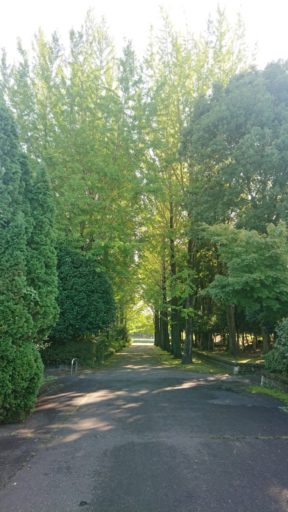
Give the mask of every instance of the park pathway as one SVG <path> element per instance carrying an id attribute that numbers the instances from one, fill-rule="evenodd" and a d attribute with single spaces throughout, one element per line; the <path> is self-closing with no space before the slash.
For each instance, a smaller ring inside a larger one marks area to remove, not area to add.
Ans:
<path id="1" fill-rule="evenodd" d="M 37 412 L 24 424 L 11 433 L 10 439 L 29 447 L 29 453 L 18 469 L 0 491 L 0 512 L 124 512 L 288 512 L 288 414 L 281 407 L 279 402 L 271 398 L 247 393 L 230 377 L 195 374 L 161 366 L 152 345 L 134 345 L 116 356 L 112 365 L 102 370 L 62 379 L 61 385 L 40 401 Z"/>

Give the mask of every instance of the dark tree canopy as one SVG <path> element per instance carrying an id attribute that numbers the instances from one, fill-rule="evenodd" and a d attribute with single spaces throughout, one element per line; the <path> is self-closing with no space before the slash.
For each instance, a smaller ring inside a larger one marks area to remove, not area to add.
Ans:
<path id="1" fill-rule="evenodd" d="M 287 65 L 271 64 L 263 71 L 252 71 L 234 76 L 225 88 L 216 84 L 211 97 L 200 100 L 195 109 L 190 126 L 185 133 L 183 147 L 190 164 L 191 206 L 196 219 L 210 223 L 232 221 L 240 227 L 265 231 L 267 224 L 287 220 L 288 164 L 288 96 L 286 92 L 288 88 L 288 80 Z"/>
<path id="2" fill-rule="evenodd" d="M 206 240 L 208 249 L 216 245 L 216 257 L 214 269 L 205 287 L 217 307 L 227 307 L 227 325 L 222 328 L 234 333 L 230 339 L 232 348 L 236 343 L 236 328 L 240 325 L 245 329 L 261 332 L 267 348 L 269 348 L 269 335 L 274 332 L 277 322 L 286 314 L 288 297 L 287 250 L 286 228 L 288 207 L 288 70 L 286 63 L 272 63 L 263 71 L 253 70 L 233 76 L 227 85 L 215 84 L 210 94 L 196 101 L 190 124 L 183 134 L 182 152 L 189 166 L 189 191 L 187 207 L 191 221 L 190 230 L 195 233 L 204 224 L 210 225 L 210 240 Z"/>
<path id="3" fill-rule="evenodd" d="M 113 323 L 115 310 L 112 288 L 106 276 L 103 271 L 97 269 L 95 260 L 87 254 L 67 247 L 59 248 L 58 257 L 59 297 L 59 306 L 60 312 L 59 319 L 51 334 L 51 339 L 60 339 L 67 340 L 76 339 L 86 334 L 96 334 L 108 327 Z"/>

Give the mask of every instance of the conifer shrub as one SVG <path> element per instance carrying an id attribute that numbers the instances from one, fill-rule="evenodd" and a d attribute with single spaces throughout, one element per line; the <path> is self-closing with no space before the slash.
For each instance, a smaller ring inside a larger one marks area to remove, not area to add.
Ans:
<path id="1" fill-rule="evenodd" d="M 288 376 L 288 318 L 284 318 L 278 325 L 276 329 L 277 339 L 275 344 L 273 348 L 265 357 L 265 368 L 269 371 L 283 374 Z"/>
<path id="2" fill-rule="evenodd" d="M 127 341 L 122 339 L 117 339 L 112 336 L 113 330 L 112 333 L 103 333 L 96 337 L 92 336 L 82 339 L 66 341 L 53 341 L 44 346 L 41 352 L 42 359 L 45 366 L 55 366 L 55 367 L 63 365 L 70 367 L 73 358 L 77 358 L 81 367 L 90 367 L 97 366 L 110 356 L 119 351 L 127 345 Z"/>
<path id="3" fill-rule="evenodd" d="M 115 308 L 112 288 L 108 279 L 103 271 L 98 269 L 95 262 L 92 257 L 86 254 L 70 248 L 62 247 L 58 253 L 58 278 L 59 294 L 58 303 L 60 312 L 58 321 L 53 329 L 50 337 L 53 339 L 67 340 L 74 340 L 82 336 L 89 335 L 96 335 L 108 328 L 114 322 Z"/>
<path id="4" fill-rule="evenodd" d="M 43 361 L 47 365 L 69 364 L 72 358 L 77 357 L 82 365 L 94 365 L 103 359 L 108 351 L 110 343 L 108 331 L 113 324 L 115 315 L 115 307 L 112 287 L 104 272 L 98 268 L 93 257 L 85 253 L 63 245 L 58 252 L 58 279 L 59 295 L 58 299 L 59 313 L 59 318 L 49 338 L 50 342 L 42 352 Z"/>
<path id="5" fill-rule="evenodd" d="M 8 341 L 0 343 L 0 422 L 17 421 L 25 419 L 33 409 L 42 380 L 43 376 L 43 365 L 40 354 L 33 343 L 25 343 L 18 345 L 14 345 Z"/>
<path id="6" fill-rule="evenodd" d="M 8 419 L 11 401 L 12 401 L 13 387 L 12 379 L 13 365 L 15 358 L 15 346 L 8 340 L 2 340 L 0 344 L 0 422 Z"/>
<path id="7" fill-rule="evenodd" d="M 35 170 L 32 174 L 27 158 L 21 151 L 14 122 L 11 114 L 0 97 L 0 194 L 1 198 L 0 213 L 0 383 L 0 422 L 23 420 L 33 408 L 42 379 L 43 367 L 40 355 L 36 347 L 47 335 L 56 321 L 58 309 L 56 301 L 57 289 L 56 256 L 54 245 L 53 218 L 53 207 L 49 183 L 46 178 L 45 171 Z"/>
<path id="8" fill-rule="evenodd" d="M 42 342 L 47 336 L 56 322 L 58 317 L 58 311 L 57 298 L 58 294 L 57 261 L 57 255 L 55 245 L 54 218 L 54 207 L 49 180 L 44 168 L 40 167 L 35 169 L 33 175 L 29 174 L 29 167 L 22 162 L 22 173 L 26 176 L 25 191 L 26 201 L 30 207 L 31 225 L 27 238 L 26 277 L 27 283 L 33 291 L 31 299 L 30 311 L 33 319 L 33 340 L 37 343 Z"/>
<path id="9" fill-rule="evenodd" d="M 82 367 L 89 366 L 93 366 L 97 359 L 96 354 L 97 350 L 95 341 L 93 337 L 90 339 L 82 339 L 66 341 L 57 340 L 53 340 L 45 346 L 41 352 L 41 355 L 45 366 L 49 366 L 70 365 L 73 358 L 78 358 L 79 361 Z"/>

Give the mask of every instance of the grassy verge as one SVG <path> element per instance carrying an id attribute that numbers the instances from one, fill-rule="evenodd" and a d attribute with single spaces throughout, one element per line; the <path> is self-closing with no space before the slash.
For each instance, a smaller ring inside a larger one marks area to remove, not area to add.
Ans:
<path id="1" fill-rule="evenodd" d="M 213 352 L 203 352 L 205 355 L 213 357 L 214 356 L 230 362 L 235 362 L 251 364 L 257 364 L 262 363 L 265 361 L 264 360 L 260 354 L 251 355 L 239 354 L 236 356 L 234 356 L 226 352 L 219 352 L 215 351 Z"/>
<path id="2" fill-rule="evenodd" d="M 193 364 L 182 364 L 181 360 L 175 358 L 171 355 L 157 347 L 155 347 L 155 354 L 156 354 L 160 364 L 164 366 L 177 368 L 183 370 L 192 371 L 196 373 L 223 374 L 227 373 L 224 368 L 219 367 L 215 364 L 209 364 L 211 363 L 201 361 L 199 357 L 193 357 Z"/>
<path id="3" fill-rule="evenodd" d="M 260 386 L 250 386 L 248 389 L 249 392 L 254 393 L 260 393 L 265 395 L 270 396 L 279 400 L 287 407 L 288 407 L 288 394 L 283 391 L 273 388 L 268 388 Z"/>

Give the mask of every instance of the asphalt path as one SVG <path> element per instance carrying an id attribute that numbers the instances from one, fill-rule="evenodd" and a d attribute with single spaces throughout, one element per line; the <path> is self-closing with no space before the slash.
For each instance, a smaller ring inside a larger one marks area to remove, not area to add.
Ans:
<path id="1" fill-rule="evenodd" d="M 62 378 L 58 387 L 40 400 L 37 410 L 27 422 L 20 426 L 2 427 L 2 438 L 0 428 L 0 467 L 5 475 L 0 492 L 0 512 L 75 512 L 80 510 L 93 512 L 288 512 L 288 415 L 276 399 L 245 392 L 242 379 L 225 376 L 200 375 L 160 366 L 152 345 L 134 345 L 117 356 L 112 366 L 100 371 Z"/>

